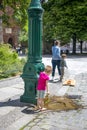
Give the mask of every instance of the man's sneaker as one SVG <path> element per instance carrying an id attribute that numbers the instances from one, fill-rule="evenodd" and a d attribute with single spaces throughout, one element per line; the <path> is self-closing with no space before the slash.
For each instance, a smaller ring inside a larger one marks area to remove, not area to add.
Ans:
<path id="1" fill-rule="evenodd" d="M 54 81 L 54 77 L 52 77 L 52 81 Z"/>

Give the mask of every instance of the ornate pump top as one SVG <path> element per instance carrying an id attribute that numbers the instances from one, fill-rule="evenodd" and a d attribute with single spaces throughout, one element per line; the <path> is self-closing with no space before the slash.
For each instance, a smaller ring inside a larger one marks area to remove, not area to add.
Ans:
<path id="1" fill-rule="evenodd" d="M 41 4 L 40 0 L 31 0 L 31 1 L 29 9 L 38 9 L 43 10 Z"/>

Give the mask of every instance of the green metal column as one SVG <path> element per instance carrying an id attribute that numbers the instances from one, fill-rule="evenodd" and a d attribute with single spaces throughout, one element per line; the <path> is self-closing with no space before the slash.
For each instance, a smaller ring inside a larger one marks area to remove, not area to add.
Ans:
<path id="1" fill-rule="evenodd" d="M 41 6 L 40 0 L 31 0 L 31 1 L 28 11 L 29 31 L 28 31 L 29 33 L 28 38 L 29 36 L 28 45 L 28 58 L 27 62 L 24 67 L 23 71 L 22 78 L 24 81 L 24 94 L 20 97 L 20 101 L 24 102 L 33 103 L 31 104 L 36 104 L 36 90 L 37 82 L 39 75 L 40 72 L 44 70 L 44 64 L 42 62 L 42 20 L 43 10 Z"/>

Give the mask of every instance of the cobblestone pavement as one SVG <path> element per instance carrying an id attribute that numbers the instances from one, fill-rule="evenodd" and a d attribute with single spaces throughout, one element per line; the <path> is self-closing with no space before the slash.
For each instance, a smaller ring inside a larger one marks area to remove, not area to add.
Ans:
<path id="1" fill-rule="evenodd" d="M 87 130 L 87 87 L 87 57 L 68 57 L 67 60 L 68 68 L 66 77 L 70 78 L 74 78 L 76 80 L 76 84 L 75 87 L 69 87 L 67 92 L 66 93 L 69 97 L 75 99 L 75 101 L 84 106 L 84 108 L 76 110 L 64 111 L 54 111 L 48 110 L 43 112 L 39 112 L 35 113 L 36 112 L 32 111 L 32 106 L 28 104 L 19 102 L 19 99 L 23 92 L 24 84 L 21 78 L 20 77 L 12 78 L 6 81 L 7 80 L 0 81 L 0 130 L 18 130 L 24 126 L 23 130 L 67 130 Z M 49 85 L 50 93 L 54 95 L 55 94 L 56 96 L 62 87 L 62 83 L 57 82 L 51 83 L 50 81 Z M 43 58 L 43 62 L 46 66 L 46 64 L 50 64 L 51 66 L 51 58 L 49 57 L 45 57 Z M 56 78 L 57 76 L 57 71 L 56 73 Z"/>

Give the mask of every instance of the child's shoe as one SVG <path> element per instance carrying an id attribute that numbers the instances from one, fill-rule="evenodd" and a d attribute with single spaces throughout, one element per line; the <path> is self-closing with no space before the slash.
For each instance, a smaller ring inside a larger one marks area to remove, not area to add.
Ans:
<path id="1" fill-rule="evenodd" d="M 42 109 L 36 106 L 32 109 L 35 111 Z"/>
<path id="2" fill-rule="evenodd" d="M 47 110 L 47 108 L 42 108 L 41 111 L 43 111 Z"/>

